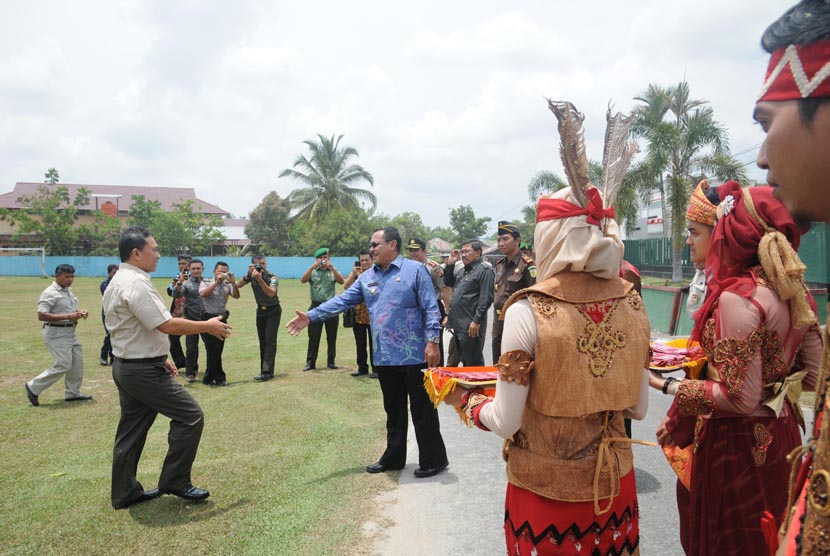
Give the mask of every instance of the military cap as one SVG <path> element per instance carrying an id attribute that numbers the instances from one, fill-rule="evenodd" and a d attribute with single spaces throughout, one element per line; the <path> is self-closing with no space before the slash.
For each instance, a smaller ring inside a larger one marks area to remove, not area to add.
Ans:
<path id="1" fill-rule="evenodd" d="M 328 253 L 329 252 L 329 248 L 325 247 L 321 247 L 315 252 L 314 256 L 315 258 L 320 257 Z"/>
<path id="2" fill-rule="evenodd" d="M 497 235 L 506 235 L 508 234 L 514 237 L 520 237 L 520 232 L 517 226 L 512 223 L 508 221 L 498 221 L 498 230 Z"/>
<path id="3" fill-rule="evenodd" d="M 426 244 L 423 239 L 417 238 L 411 238 L 407 246 L 408 249 L 426 249 Z"/>

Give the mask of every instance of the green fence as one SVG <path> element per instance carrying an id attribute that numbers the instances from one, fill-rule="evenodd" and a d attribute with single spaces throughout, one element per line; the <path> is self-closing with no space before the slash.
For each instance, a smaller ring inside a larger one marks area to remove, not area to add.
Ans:
<path id="1" fill-rule="evenodd" d="M 799 249 L 799 255 L 807 267 L 806 280 L 813 288 L 827 288 L 830 283 L 830 243 L 828 236 L 830 229 L 826 223 L 814 223 L 809 232 L 802 237 Z M 650 270 L 661 270 L 670 271 L 672 263 L 672 250 L 670 237 L 636 240 L 624 240 L 625 248 L 625 259 L 635 266 L 644 270 L 644 274 L 648 275 Z M 690 262 L 688 246 L 684 246 L 681 258 L 682 264 L 686 270 L 685 274 L 693 274 Z"/>

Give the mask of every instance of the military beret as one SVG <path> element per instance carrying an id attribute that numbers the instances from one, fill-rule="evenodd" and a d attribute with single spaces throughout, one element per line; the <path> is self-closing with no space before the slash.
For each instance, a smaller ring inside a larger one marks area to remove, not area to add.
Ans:
<path id="1" fill-rule="evenodd" d="M 315 258 L 320 257 L 328 253 L 330 249 L 326 247 L 322 247 L 316 251 L 314 255 Z"/>

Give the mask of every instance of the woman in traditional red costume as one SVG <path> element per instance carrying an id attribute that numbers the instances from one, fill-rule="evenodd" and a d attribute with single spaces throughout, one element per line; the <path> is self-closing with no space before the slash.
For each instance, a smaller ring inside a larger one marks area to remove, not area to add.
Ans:
<path id="1" fill-rule="evenodd" d="M 721 202 L 707 257 L 708 292 L 702 307 L 696 314 L 692 339 L 699 341 L 709 359 L 705 379 L 653 379 L 651 384 L 676 397 L 681 414 L 697 416 L 694 438 L 688 554 L 698 556 L 767 554 L 769 538 L 774 536 L 787 504 L 787 484 L 791 468 L 786 456 L 801 443 L 797 423 L 803 423 L 797 401 L 801 389 L 814 390 L 822 346 L 815 314 L 815 305 L 803 280 L 804 267 L 796 252 L 802 233 L 785 206 L 773 197 L 770 186 L 743 188 L 734 181 L 720 187 Z"/>
<path id="2" fill-rule="evenodd" d="M 639 518 L 631 441 L 625 435 L 623 416 L 643 418 L 647 405 L 649 324 L 640 298 L 630 283 L 619 278 L 623 249 L 612 208 L 616 191 L 637 147 L 626 140 L 630 119 L 618 114 L 608 118 L 603 193 L 589 183 L 582 128 L 583 116 L 568 102 L 548 102 L 559 122 L 562 157 L 571 186 L 538 201 L 535 240 L 538 284 L 513 295 L 505 307 L 503 345 L 495 398 L 472 390 L 462 396 L 460 389 L 447 397 L 446 402 L 459 405 L 470 421 L 507 439 L 505 450 L 508 479 L 504 525 L 508 555 L 639 555 Z"/>

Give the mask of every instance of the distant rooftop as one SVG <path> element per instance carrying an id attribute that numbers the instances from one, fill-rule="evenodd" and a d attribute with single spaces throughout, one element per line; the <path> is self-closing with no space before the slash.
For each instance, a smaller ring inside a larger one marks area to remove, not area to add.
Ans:
<path id="1" fill-rule="evenodd" d="M 158 201 L 163 211 L 173 211 L 173 204 L 189 200 L 193 201 L 195 210 L 204 214 L 213 214 L 221 216 L 228 216 L 229 212 L 217 206 L 197 198 L 193 188 L 142 186 L 102 185 L 60 183 L 56 185 L 67 187 L 69 192 L 70 200 L 74 198 L 80 188 L 87 188 L 90 192 L 90 203 L 76 208 L 83 210 L 93 210 L 102 208 L 104 204 L 110 202 L 116 205 L 119 213 L 128 212 L 133 204 L 132 197 L 136 195 L 143 195 L 147 200 Z M 12 209 L 21 209 L 26 207 L 17 202 L 20 197 L 35 195 L 38 189 L 44 183 L 30 182 L 17 182 L 12 192 L 0 194 L 0 207 Z"/>

